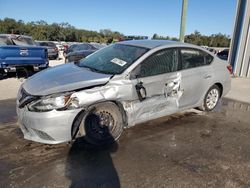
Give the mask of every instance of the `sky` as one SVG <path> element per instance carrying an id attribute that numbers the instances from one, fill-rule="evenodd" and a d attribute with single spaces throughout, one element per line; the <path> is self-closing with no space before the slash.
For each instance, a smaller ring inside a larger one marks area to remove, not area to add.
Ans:
<path id="1" fill-rule="evenodd" d="M 126 35 L 140 35 L 152 37 L 154 33 L 163 36 L 179 37 L 182 2 L 182 0 L 21 0 L 0 0 L 0 19 L 7 17 L 27 22 L 43 20 L 50 24 L 56 22 L 56 23 L 67 22 L 79 29 L 84 29 L 98 31 L 101 29 L 110 29 L 114 31 L 118 31 Z M 186 34 L 190 34 L 196 30 L 206 35 L 214 34 L 219 32 L 224 34 L 231 35 L 233 30 L 233 26 L 236 8 L 237 4 L 237 0 L 188 0 L 188 5 L 186 25 Z"/>

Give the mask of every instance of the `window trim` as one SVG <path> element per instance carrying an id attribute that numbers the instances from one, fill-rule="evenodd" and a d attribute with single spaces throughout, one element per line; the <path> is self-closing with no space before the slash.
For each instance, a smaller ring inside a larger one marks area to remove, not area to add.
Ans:
<path id="1" fill-rule="evenodd" d="M 130 73 L 129 78 L 131 80 L 137 79 L 135 74 L 134 76 L 133 73 L 137 68 L 138 67 L 142 64 L 148 59 L 158 53 L 165 50 L 175 50 L 176 52 L 176 58 L 177 66 L 177 70 L 172 72 L 163 73 L 149 76 L 141 77 L 139 78 L 146 78 L 154 76 L 166 74 L 171 73 L 173 73 L 181 70 L 180 67 L 180 62 L 179 53 L 180 55 L 178 47 L 166 47 L 168 48 L 163 48 L 156 51 L 151 54 L 142 61 L 135 67 L 134 68 Z"/>
<path id="2" fill-rule="evenodd" d="M 210 66 L 214 61 L 214 56 L 213 56 L 210 54 L 201 49 L 189 47 L 178 47 L 179 59 L 179 61 L 180 67 L 179 67 L 181 71 L 186 70 L 197 68 L 206 66 Z M 205 65 L 194 67 L 183 69 L 183 62 L 181 52 L 182 49 L 195 50 L 200 52 L 204 55 L 203 58 L 204 56 Z M 208 55 L 212 57 L 212 61 L 208 64 L 207 65 L 207 60 L 206 55 Z"/>

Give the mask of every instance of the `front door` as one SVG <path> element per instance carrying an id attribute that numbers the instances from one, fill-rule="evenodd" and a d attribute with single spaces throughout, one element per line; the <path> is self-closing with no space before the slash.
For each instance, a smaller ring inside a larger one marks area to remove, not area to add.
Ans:
<path id="1" fill-rule="evenodd" d="M 178 69 L 178 53 L 176 49 L 170 48 L 158 51 L 139 64 L 131 73 L 131 80 L 134 87 L 134 95 L 136 96 L 136 100 L 133 103 L 133 118 L 137 123 L 160 117 L 177 111 L 178 107 L 178 100 L 181 95 L 180 87 L 181 81 L 181 73 L 177 71 Z"/>

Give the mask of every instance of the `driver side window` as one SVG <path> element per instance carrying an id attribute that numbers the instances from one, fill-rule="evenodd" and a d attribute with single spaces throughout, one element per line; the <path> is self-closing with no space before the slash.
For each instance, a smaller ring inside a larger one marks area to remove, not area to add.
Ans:
<path id="1" fill-rule="evenodd" d="M 178 66 L 177 57 L 177 50 L 175 49 L 165 49 L 157 52 L 150 56 L 139 65 L 138 65 L 132 73 L 131 75 L 134 79 L 137 76 L 139 78 L 152 76 L 167 73 L 177 71 Z"/>

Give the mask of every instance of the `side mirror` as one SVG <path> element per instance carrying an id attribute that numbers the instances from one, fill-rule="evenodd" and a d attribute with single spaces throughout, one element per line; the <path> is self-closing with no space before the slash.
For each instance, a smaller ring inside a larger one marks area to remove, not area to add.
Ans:
<path id="1" fill-rule="evenodd" d="M 140 83 L 136 84 L 135 88 L 136 86 L 136 90 L 139 100 L 142 101 L 146 99 L 146 91 L 145 87 L 144 87 L 142 82 L 138 82 Z"/>

